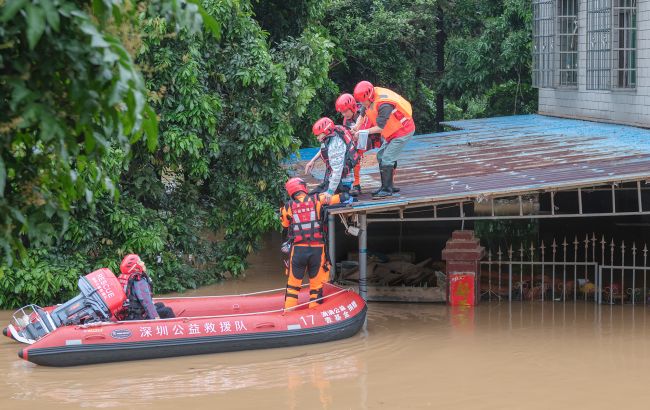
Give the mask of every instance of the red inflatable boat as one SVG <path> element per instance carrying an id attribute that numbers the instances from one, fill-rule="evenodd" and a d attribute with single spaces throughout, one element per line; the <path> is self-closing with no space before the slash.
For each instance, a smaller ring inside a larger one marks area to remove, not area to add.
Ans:
<path id="1" fill-rule="evenodd" d="M 12 322 L 5 331 L 6 335 L 29 345 L 18 353 L 20 358 L 40 365 L 53 366 L 66 366 L 190 355 L 299 345 L 331 341 L 350 337 L 359 331 L 365 320 L 367 308 L 362 298 L 353 291 L 328 284 L 324 285 L 322 303 L 316 308 L 308 308 L 309 288 L 304 288 L 299 297 L 299 305 L 291 310 L 283 311 L 284 288 L 244 295 L 199 297 L 161 298 L 154 301 L 164 303 L 174 311 L 177 318 L 139 321 L 111 321 L 112 314 L 125 298 L 115 276 L 107 269 L 100 269 L 80 279 L 80 295 L 63 305 L 42 309 L 33 305 L 17 310 Z"/>

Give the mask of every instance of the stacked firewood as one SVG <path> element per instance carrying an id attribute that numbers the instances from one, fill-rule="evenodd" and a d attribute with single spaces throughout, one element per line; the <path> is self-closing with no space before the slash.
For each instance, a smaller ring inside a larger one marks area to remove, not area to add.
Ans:
<path id="1" fill-rule="evenodd" d="M 409 262 L 406 258 L 393 255 L 390 255 L 389 261 L 383 263 L 375 260 L 369 262 L 367 268 L 367 278 L 368 284 L 383 286 L 413 286 L 434 287 L 438 286 L 436 271 L 430 257 L 418 263 Z M 358 264 L 354 262 L 345 262 L 341 264 L 340 275 L 341 280 L 349 282 L 358 282 L 359 278 Z"/>

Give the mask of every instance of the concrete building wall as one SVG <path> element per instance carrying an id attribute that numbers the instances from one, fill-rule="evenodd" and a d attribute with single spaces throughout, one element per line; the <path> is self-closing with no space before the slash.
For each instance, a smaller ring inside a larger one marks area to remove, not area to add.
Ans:
<path id="1" fill-rule="evenodd" d="M 586 69 L 587 63 L 587 4 L 588 0 L 580 0 L 578 19 L 579 24 L 578 31 L 579 36 L 578 49 L 578 88 L 539 88 L 539 105 L 538 110 L 540 114 L 563 117 L 602 121 L 646 127 L 650 127 L 650 0 L 638 0 L 637 27 L 637 87 L 633 89 L 587 90 L 586 83 L 587 78 Z"/>

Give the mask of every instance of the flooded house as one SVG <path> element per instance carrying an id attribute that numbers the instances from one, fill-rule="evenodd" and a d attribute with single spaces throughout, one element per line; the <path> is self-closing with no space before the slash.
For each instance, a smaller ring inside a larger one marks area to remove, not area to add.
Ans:
<path id="1" fill-rule="evenodd" d="M 374 152 L 366 153 L 360 174 L 364 194 L 351 206 L 332 209 L 329 218 L 331 260 L 335 263 L 332 276 L 340 282 L 358 285 L 361 294 L 371 300 L 449 302 L 460 293 L 460 304 L 482 301 L 585 301 L 589 303 L 646 304 L 650 292 L 648 256 L 650 200 L 650 82 L 650 3 L 628 0 L 534 0 L 533 5 L 533 85 L 539 89 L 539 114 L 447 122 L 450 132 L 413 136 L 401 156 L 395 182 L 401 189 L 400 195 L 373 201 L 368 193 L 380 185 Z M 323 175 L 323 168 L 312 171 L 314 184 Z M 304 149 L 301 158 L 310 158 L 314 153 Z"/>

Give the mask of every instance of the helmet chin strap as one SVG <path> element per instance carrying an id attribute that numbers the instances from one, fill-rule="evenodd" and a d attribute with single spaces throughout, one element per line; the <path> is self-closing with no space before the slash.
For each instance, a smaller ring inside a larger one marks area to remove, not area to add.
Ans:
<path id="1" fill-rule="evenodd" d="M 146 265 L 142 259 L 139 259 L 137 264 L 139 265 L 142 271 L 146 273 Z"/>
<path id="2" fill-rule="evenodd" d="M 138 259 L 138 261 L 132 265 L 128 272 L 129 274 L 132 273 L 138 266 L 141 270 L 141 271 L 146 273 L 146 266 L 144 262 L 140 259 Z"/>

